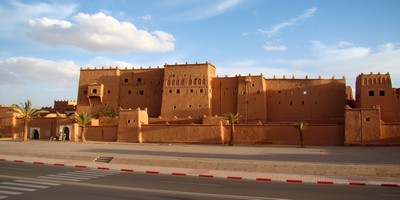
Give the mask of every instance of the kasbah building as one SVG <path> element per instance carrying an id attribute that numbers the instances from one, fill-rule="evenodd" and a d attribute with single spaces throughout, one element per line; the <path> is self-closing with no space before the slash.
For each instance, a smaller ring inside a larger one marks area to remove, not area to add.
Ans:
<path id="1" fill-rule="evenodd" d="M 163 68 L 143 68 L 121 69 L 117 67 L 103 68 L 81 69 L 77 101 L 54 101 L 54 108 L 45 108 L 51 113 L 36 118 L 29 123 L 29 139 L 50 139 L 64 132 L 67 140 L 79 141 L 80 129 L 74 121 L 73 112 L 86 112 L 94 116 L 101 110 L 114 109 L 120 114 L 116 117 L 101 117 L 92 120 L 85 135 L 87 140 L 94 141 L 155 143 L 195 143 L 228 144 L 230 127 L 222 115 L 228 113 L 240 113 L 239 121 L 235 128 L 235 144 L 275 145 L 296 145 L 300 143 L 298 131 L 293 124 L 301 121 L 310 124 L 304 132 L 304 144 L 309 145 L 400 145 L 400 90 L 392 87 L 390 73 L 361 74 L 356 78 L 355 99 L 352 94 L 352 89 L 346 85 L 345 77 L 328 79 L 316 78 L 276 77 L 266 78 L 262 75 L 240 75 L 233 77 L 216 77 L 216 67 L 208 62 L 195 64 L 165 64 Z M 0 111 L 0 132 L 6 137 L 21 138 L 23 129 L 22 120 L 12 113 L 7 106 L 1 106 Z"/>

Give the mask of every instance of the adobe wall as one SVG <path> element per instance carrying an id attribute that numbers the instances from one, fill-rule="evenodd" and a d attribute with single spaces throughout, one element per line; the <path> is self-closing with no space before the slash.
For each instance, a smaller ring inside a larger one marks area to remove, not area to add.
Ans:
<path id="1" fill-rule="evenodd" d="M 39 139 L 50 139 L 50 137 L 57 135 L 57 119 L 55 118 L 36 118 L 28 123 L 28 138 L 33 139 L 33 137 L 30 137 L 30 130 L 35 128 L 39 128 L 40 130 L 40 135 Z"/>
<path id="2" fill-rule="evenodd" d="M 118 106 L 119 100 L 120 70 L 117 68 L 113 68 L 105 69 L 107 68 L 97 69 L 98 68 L 90 69 L 80 69 L 80 76 L 78 92 L 77 109 L 76 111 L 79 113 L 83 112 L 90 113 L 93 117 L 97 111 L 102 108 L 106 106 L 111 108 L 118 109 L 119 105 Z M 96 91 L 97 94 L 93 94 L 90 90 L 89 86 L 94 84 L 102 84 L 101 91 Z"/>
<path id="3" fill-rule="evenodd" d="M 357 108 L 353 109 L 349 109 L 349 108 L 345 110 L 345 144 L 381 144 L 381 117 L 379 108 L 374 108 L 366 109 L 368 108 L 360 109 Z"/>
<path id="4" fill-rule="evenodd" d="M 346 92 L 345 79 L 288 79 L 266 79 L 267 95 L 267 100 L 268 122 L 285 122 L 308 121 L 319 123 L 336 123 L 343 122 L 344 110 L 346 103 Z"/>
<path id="5" fill-rule="evenodd" d="M 167 63 L 164 67 L 164 82 L 162 99 L 161 114 L 162 117 L 170 117 L 175 116 L 181 118 L 191 117 L 194 118 L 200 118 L 204 115 L 209 116 L 211 115 L 211 78 L 215 76 L 215 66 L 207 62 L 202 64 L 197 63 L 195 64 L 181 64 L 169 65 Z"/>
<path id="6" fill-rule="evenodd" d="M 4 107 L 0 106 L 0 133 L 2 133 L 4 138 L 5 137 L 8 138 L 12 138 L 15 134 L 15 130 L 16 120 L 13 113 L 9 111 L 9 107 Z"/>
<path id="7" fill-rule="evenodd" d="M 381 140 L 382 144 L 389 145 L 400 145 L 400 123 L 382 123 L 381 126 Z"/>
<path id="8" fill-rule="evenodd" d="M 86 126 L 86 131 L 85 136 L 86 140 L 91 141 L 102 141 L 113 142 L 117 141 L 117 127 L 115 126 L 88 126 L 87 128 Z"/>
<path id="9" fill-rule="evenodd" d="M 400 120 L 397 116 L 398 111 L 396 108 L 396 102 L 399 101 L 394 92 L 392 88 L 391 80 L 389 74 L 374 74 L 361 74 L 357 77 L 356 82 L 356 108 L 371 108 L 378 105 L 381 107 L 381 114 L 382 120 L 390 122 Z"/>
<path id="10" fill-rule="evenodd" d="M 164 75 L 164 69 L 158 68 L 150 68 L 146 69 L 140 68 L 142 69 L 130 69 L 120 70 L 120 86 L 119 107 L 124 109 L 135 108 L 148 109 L 148 115 L 151 117 L 156 117 L 160 116 L 161 107 L 162 99 L 163 83 Z"/>
<path id="11" fill-rule="evenodd" d="M 252 76 L 238 76 L 238 82 L 237 111 L 241 116 L 239 123 L 251 124 L 255 124 L 260 121 L 260 122 L 265 123 L 267 122 L 267 103 L 268 101 L 266 97 L 266 86 L 262 75 L 258 76 Z"/>
<path id="12" fill-rule="evenodd" d="M 146 143 L 153 143 L 151 142 L 160 143 L 202 143 L 221 144 L 221 129 L 219 125 L 142 125 L 142 142 Z"/>
<path id="13" fill-rule="evenodd" d="M 228 143 L 230 136 L 230 125 L 225 125 L 222 127 L 219 125 L 142 125 L 142 142 L 147 143 L 155 142 L 158 143 L 208 143 L 217 144 Z M 286 125 L 235 125 L 235 144 L 266 144 L 289 145 L 299 145 L 300 143 L 298 130 L 292 125 Z M 343 145 L 344 137 L 344 125 L 310 125 L 304 132 L 304 143 L 307 145 Z"/>
<path id="14" fill-rule="evenodd" d="M 295 126 L 290 124 L 280 124 L 258 125 L 235 125 L 235 144 L 264 144 L 287 145 L 300 145 L 299 133 Z M 328 145 L 332 146 L 343 145 L 344 137 L 344 125 L 331 125 L 309 125 L 303 133 L 304 137 L 304 145 Z M 226 141 L 229 141 L 230 129 L 230 125 L 224 126 L 225 132 L 224 130 Z"/>
<path id="15" fill-rule="evenodd" d="M 227 77 L 221 78 L 217 77 L 212 79 L 212 115 L 222 116 L 227 113 L 237 113 L 237 107 L 238 103 L 237 100 L 237 96 L 238 78 L 236 77 Z"/>

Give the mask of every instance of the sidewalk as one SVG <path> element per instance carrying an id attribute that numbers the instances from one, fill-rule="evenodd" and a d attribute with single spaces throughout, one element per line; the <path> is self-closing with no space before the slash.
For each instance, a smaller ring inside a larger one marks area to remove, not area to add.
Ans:
<path id="1" fill-rule="evenodd" d="M 150 144 L 116 143 L 97 143 L 91 142 L 86 144 L 71 142 L 30 141 L 25 143 L 13 141 L 0 141 L 0 160 L 13 161 L 22 161 L 37 164 L 56 164 L 63 166 L 88 167 L 102 169 L 111 169 L 132 172 L 156 173 L 183 176 L 198 176 L 204 178 L 216 178 L 245 179 L 261 181 L 274 181 L 298 183 L 337 184 L 356 185 L 400 186 L 400 157 L 399 153 L 400 147 L 306 147 L 308 148 L 265 146 L 236 146 L 232 147 L 217 145 Z M 113 157 L 112 163 L 98 163 L 93 160 L 100 156 L 105 157 Z"/>

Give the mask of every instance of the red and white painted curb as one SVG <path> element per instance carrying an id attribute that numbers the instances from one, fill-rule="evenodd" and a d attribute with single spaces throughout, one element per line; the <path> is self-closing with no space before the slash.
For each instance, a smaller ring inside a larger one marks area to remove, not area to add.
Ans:
<path id="1" fill-rule="evenodd" d="M 107 167 L 89 167 L 85 165 L 68 165 L 60 163 L 47 163 L 35 161 L 33 162 L 27 162 L 23 160 L 9 160 L 0 158 L 0 162 L 3 161 L 7 161 L 19 163 L 30 163 L 38 165 L 42 165 L 47 164 L 60 167 L 66 166 L 78 168 L 94 168 L 100 170 L 115 170 L 128 173 L 137 172 L 142 172 L 148 174 L 160 174 L 176 176 L 196 176 L 202 178 L 221 178 L 235 180 L 253 180 L 263 182 L 282 182 L 298 184 L 301 183 L 313 183 L 322 185 L 345 184 L 343 183 L 335 183 L 334 181 L 324 180 L 317 181 L 315 182 L 299 180 L 299 179 L 274 180 L 271 178 L 262 177 L 256 178 L 247 178 L 239 176 L 217 176 L 210 174 L 188 174 L 180 172 L 165 173 L 157 171 L 152 170 L 140 171 L 136 171 L 132 169 L 123 168 L 121 169 L 114 169 Z M 355 186 L 371 186 L 394 187 L 400 187 L 400 184 L 396 183 L 387 183 L 371 184 L 366 182 L 358 181 L 349 181 L 346 185 Z"/>

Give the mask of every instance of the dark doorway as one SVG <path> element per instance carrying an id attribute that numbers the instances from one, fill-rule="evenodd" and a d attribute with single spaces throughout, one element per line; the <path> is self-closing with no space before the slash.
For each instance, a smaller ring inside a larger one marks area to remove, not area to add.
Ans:
<path id="1" fill-rule="evenodd" d="M 34 129 L 33 135 L 33 139 L 39 139 L 39 131 L 36 129 Z"/>
<path id="2" fill-rule="evenodd" d="M 70 131 L 69 127 L 64 127 L 62 131 L 64 135 L 65 139 L 66 140 L 70 140 Z"/>

